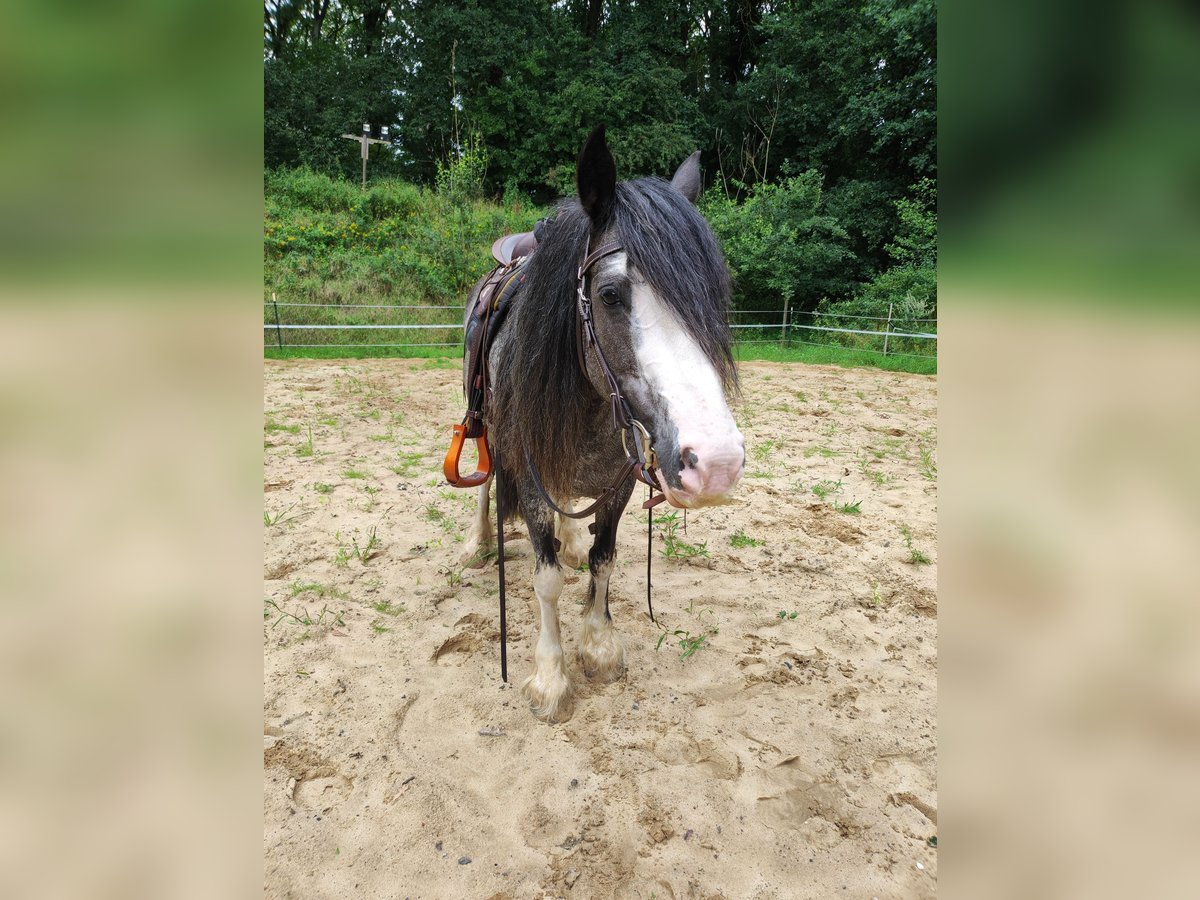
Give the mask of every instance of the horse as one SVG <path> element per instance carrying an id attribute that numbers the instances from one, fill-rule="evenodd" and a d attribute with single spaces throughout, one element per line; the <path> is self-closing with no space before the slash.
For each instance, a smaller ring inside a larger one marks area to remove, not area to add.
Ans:
<path id="1" fill-rule="evenodd" d="M 485 420 L 497 476 L 497 503 L 525 520 L 535 559 L 533 585 L 541 616 L 533 669 L 520 688 L 535 718 L 556 723 L 570 718 L 573 691 L 561 641 L 557 605 L 564 581 L 560 558 L 576 567 L 582 554 L 582 529 L 564 516 L 575 498 L 598 498 L 587 561 L 590 577 L 577 654 L 585 677 L 601 683 L 618 680 L 626 672 L 626 650 L 614 627 L 607 599 L 618 525 L 638 477 L 660 489 L 669 504 L 684 509 L 726 502 L 745 465 L 744 441 L 727 404 L 738 388 L 728 320 L 731 277 L 715 236 L 695 205 L 702 187 L 698 151 L 684 162 L 669 181 L 654 177 L 621 182 L 601 124 L 586 139 L 577 161 L 577 198 L 561 200 L 525 266 L 525 278 L 487 357 L 491 385 Z M 479 487 L 477 513 L 468 534 L 463 557 L 480 559 L 495 546 L 489 513 L 490 478 Z"/>

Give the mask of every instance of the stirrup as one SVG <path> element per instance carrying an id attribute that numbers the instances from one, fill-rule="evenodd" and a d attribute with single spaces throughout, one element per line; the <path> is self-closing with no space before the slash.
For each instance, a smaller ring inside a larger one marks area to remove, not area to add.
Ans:
<path id="1" fill-rule="evenodd" d="M 475 438 L 478 454 L 477 470 L 472 474 L 464 476 L 459 473 L 460 457 L 465 443 L 467 425 L 464 423 L 453 426 L 454 436 L 444 461 L 443 472 L 448 483 L 455 487 L 464 488 L 476 487 L 485 483 L 492 475 L 492 464 L 488 447 L 486 425 L 479 437 Z"/>

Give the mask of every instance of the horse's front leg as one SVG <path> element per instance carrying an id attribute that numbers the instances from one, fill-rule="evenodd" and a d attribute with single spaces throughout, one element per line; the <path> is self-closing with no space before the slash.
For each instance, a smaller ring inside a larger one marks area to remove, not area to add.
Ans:
<path id="1" fill-rule="evenodd" d="M 619 490 L 609 503 L 604 505 L 596 514 L 596 536 L 589 555 L 590 581 L 584 615 L 579 648 L 580 661 L 585 674 L 588 678 L 603 682 L 615 681 L 625 673 L 626 664 L 624 644 L 613 626 L 608 604 L 609 581 L 615 561 L 615 545 L 619 519 L 633 489 L 632 477 L 626 486 Z"/>
<path id="2" fill-rule="evenodd" d="M 546 721 L 559 722 L 570 718 L 572 691 L 561 641 L 557 605 L 563 586 L 563 575 L 557 559 L 554 543 L 554 513 L 538 498 L 522 491 L 521 501 L 535 555 L 534 590 L 540 609 L 540 629 L 534 653 L 534 670 L 522 685 L 522 692 L 535 716 Z"/>

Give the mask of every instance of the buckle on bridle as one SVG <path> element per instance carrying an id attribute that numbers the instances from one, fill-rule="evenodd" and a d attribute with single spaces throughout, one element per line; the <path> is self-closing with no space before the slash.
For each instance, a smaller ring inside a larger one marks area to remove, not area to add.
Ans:
<path id="1" fill-rule="evenodd" d="M 636 419 L 630 418 L 630 427 L 621 430 L 623 448 L 630 458 L 636 458 L 643 469 L 657 469 L 657 456 L 647 429 Z M 627 436 L 632 431 L 634 438 L 634 452 L 630 451 Z"/>

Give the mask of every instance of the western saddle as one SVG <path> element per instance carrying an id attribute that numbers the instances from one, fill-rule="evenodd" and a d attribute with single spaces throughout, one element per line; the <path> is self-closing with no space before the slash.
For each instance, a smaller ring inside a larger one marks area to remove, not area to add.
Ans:
<path id="1" fill-rule="evenodd" d="M 502 236 L 492 244 L 492 255 L 498 265 L 476 284 L 468 298 L 464 340 L 464 392 L 467 403 L 467 411 L 461 424 L 454 426 L 454 437 L 444 462 L 444 475 L 451 486 L 467 488 L 484 484 L 491 475 L 491 460 L 487 444 L 485 418 L 489 380 L 487 357 L 491 343 L 499 332 L 512 301 L 525 280 L 525 265 L 536 249 L 539 236 L 544 225 L 544 219 L 530 232 Z M 475 439 L 478 453 L 477 471 L 469 475 L 460 475 L 458 470 L 461 453 L 467 439 Z"/>

